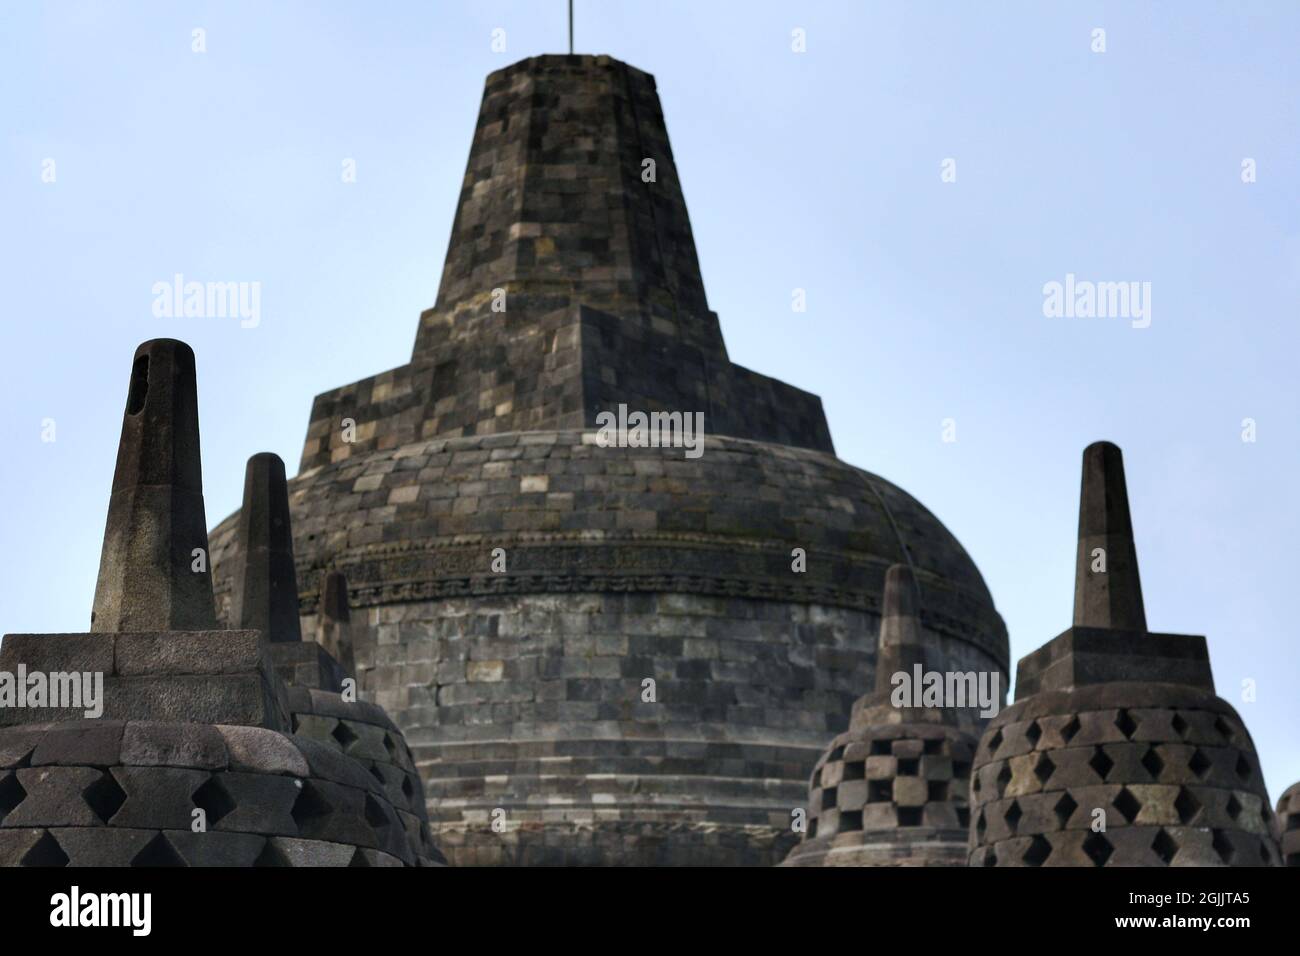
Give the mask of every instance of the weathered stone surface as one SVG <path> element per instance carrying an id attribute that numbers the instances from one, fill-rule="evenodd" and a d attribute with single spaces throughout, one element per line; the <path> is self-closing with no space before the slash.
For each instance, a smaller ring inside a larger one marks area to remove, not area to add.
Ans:
<path id="1" fill-rule="evenodd" d="M 275 837 L 267 842 L 280 861 L 278 865 L 298 867 L 342 867 L 349 866 L 357 851 L 355 846 L 331 843 L 315 840 L 280 837 Z"/>
<path id="2" fill-rule="evenodd" d="M 189 830 L 194 822 L 193 812 L 197 806 L 193 796 L 211 775 L 200 770 L 163 766 L 125 766 L 112 769 L 112 773 L 125 795 L 125 801 L 111 820 L 112 826 L 145 829 L 167 828 Z"/>
<path id="3" fill-rule="evenodd" d="M 240 773 L 228 772 L 212 778 L 211 799 L 214 805 L 222 806 L 225 812 L 214 819 L 209 813 L 209 829 L 217 831 L 246 832 L 274 835 L 298 836 L 299 828 L 293 814 L 294 807 L 302 792 L 303 782 L 298 778 L 259 773 Z"/>
<path id="4" fill-rule="evenodd" d="M 212 630 L 193 634 L 157 633 L 122 634 L 115 638 L 115 674 L 128 677 L 138 676 L 157 677 L 167 675 L 237 675 L 257 671 L 262 665 L 260 632 L 252 630 Z"/>
<path id="5" fill-rule="evenodd" d="M 205 833 L 194 833 L 187 830 L 167 830 L 164 835 L 190 867 L 249 867 L 255 865 L 267 842 L 265 838 L 255 834 L 211 832 Z"/>
<path id="6" fill-rule="evenodd" d="M 45 831 L 39 828 L 31 829 L 0 829 L 0 866 L 7 867 L 21 866 L 45 835 Z"/>
<path id="7" fill-rule="evenodd" d="M 73 721 L 56 725 L 43 732 L 30 760 L 31 766 L 56 765 L 83 765 L 109 767 L 120 763 L 121 746 L 125 725 L 123 721 L 106 719 Z"/>
<path id="8" fill-rule="evenodd" d="M 276 454 L 264 452 L 252 456 L 247 463 L 243 500 L 238 531 L 240 546 L 234 577 L 230 621 L 236 627 L 261 631 L 270 643 L 300 643 L 302 639 L 298 610 L 298 593 L 294 564 L 288 499 L 284 463 Z"/>
<path id="9" fill-rule="evenodd" d="M 108 822 L 92 804 L 98 805 L 93 798 L 97 791 L 91 788 L 107 778 L 107 786 L 112 787 L 111 776 L 105 771 L 90 767 L 42 766 L 14 771 L 27 797 L 5 817 L 5 827 L 46 827 L 61 826 L 94 827 Z"/>
<path id="10" fill-rule="evenodd" d="M 230 771 L 252 772 L 287 775 L 304 778 L 310 774 L 306 760 L 290 739 L 279 733 L 256 727 L 218 725 L 216 729 L 222 736 L 226 744 L 229 756 Z"/>
<path id="11" fill-rule="evenodd" d="M 49 835 L 57 844 L 58 849 L 66 855 L 67 861 L 64 865 L 71 867 L 126 867 L 136 865 L 134 862 L 159 834 L 152 830 L 117 828 L 61 828 L 48 830 Z"/>
<path id="12" fill-rule="evenodd" d="M 157 338 L 136 349 L 113 482 L 91 622 L 91 631 L 209 630 L 215 626 L 206 523 L 202 492 L 195 362 L 192 350 L 182 342 Z M 202 562 L 197 566 L 195 551 L 201 552 Z"/>
<path id="13" fill-rule="evenodd" d="M 206 770 L 226 769 L 228 758 L 225 742 L 221 734 L 211 724 L 189 723 L 168 723 L 157 721 L 132 721 L 127 723 L 122 740 L 121 760 L 124 764 L 142 766 L 190 767 Z"/>

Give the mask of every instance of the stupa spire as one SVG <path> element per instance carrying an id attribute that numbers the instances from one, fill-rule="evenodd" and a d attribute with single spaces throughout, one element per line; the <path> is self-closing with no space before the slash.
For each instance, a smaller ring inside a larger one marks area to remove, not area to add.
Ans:
<path id="1" fill-rule="evenodd" d="M 299 643 L 302 639 L 285 467 L 283 461 L 272 452 L 254 454 L 248 461 L 238 535 L 240 546 L 234 580 L 231 609 L 231 625 L 238 628 L 262 630 L 268 642 Z"/>
<path id="2" fill-rule="evenodd" d="M 190 346 L 173 339 L 157 339 L 143 343 L 135 352 L 102 548 L 91 622 L 93 632 L 208 630 L 216 627 L 201 474 L 195 358 Z"/>
<path id="3" fill-rule="evenodd" d="M 1087 447 L 1083 454 L 1075 591 L 1074 626 L 1124 630 L 1145 633 L 1147 629 L 1121 450 L 1110 442 L 1097 442 Z"/>
<path id="4" fill-rule="evenodd" d="M 892 676 L 901 672 L 911 675 L 915 665 L 920 664 L 924 672 L 926 661 L 925 650 L 920 628 L 916 584 L 911 568 L 902 564 L 894 564 L 887 570 L 883 598 L 883 610 L 876 667 L 875 691 L 878 696 L 887 697 L 893 689 Z"/>

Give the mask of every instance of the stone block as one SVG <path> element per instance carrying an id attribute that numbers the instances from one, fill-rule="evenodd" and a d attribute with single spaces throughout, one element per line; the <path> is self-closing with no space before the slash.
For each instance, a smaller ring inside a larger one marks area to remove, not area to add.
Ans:
<path id="1" fill-rule="evenodd" d="M 189 829 L 193 823 L 193 811 L 196 806 L 193 795 L 210 775 L 200 770 L 153 766 L 138 767 L 125 766 L 112 769 L 113 776 L 125 795 L 125 801 L 110 821 L 113 826 L 142 829 Z"/>
<path id="2" fill-rule="evenodd" d="M 290 738 L 279 732 L 257 727 L 220 725 L 215 728 L 224 739 L 228 752 L 230 770 L 306 777 L 310 771 L 306 760 L 299 749 Z"/>
<path id="3" fill-rule="evenodd" d="M 122 736 L 121 760 L 126 765 L 151 766 L 186 767 L 208 770 L 225 769 L 228 763 L 227 749 L 222 735 L 210 724 L 188 723 L 168 723 L 156 721 L 129 721 Z"/>

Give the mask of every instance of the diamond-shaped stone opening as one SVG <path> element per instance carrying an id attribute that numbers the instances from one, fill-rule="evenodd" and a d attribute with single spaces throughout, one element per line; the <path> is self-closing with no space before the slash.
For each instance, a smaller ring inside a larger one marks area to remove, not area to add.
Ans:
<path id="1" fill-rule="evenodd" d="M 986 829 L 986 820 L 982 807 L 977 814 L 975 829 L 977 841 L 982 842 Z"/>
<path id="2" fill-rule="evenodd" d="M 1178 851 L 1178 844 L 1162 827 L 1156 835 L 1152 843 L 1152 849 L 1165 865 L 1169 865 Z"/>
<path id="3" fill-rule="evenodd" d="M 1125 787 L 1113 800 L 1113 805 L 1123 815 L 1126 823 L 1134 823 L 1142 807 L 1141 802 Z"/>
<path id="4" fill-rule="evenodd" d="M 106 771 L 101 774 L 100 778 L 85 788 L 82 793 L 83 798 L 87 804 L 103 823 L 107 824 L 127 800 L 127 795 L 110 772 Z"/>
<path id="5" fill-rule="evenodd" d="M 209 827 L 214 826 L 238 807 L 236 803 L 218 777 L 214 775 L 195 791 L 191 798 L 195 807 L 204 810 L 206 822 Z"/>
<path id="6" fill-rule="evenodd" d="M 1040 784 L 1045 785 L 1055 771 L 1056 767 L 1054 763 L 1045 752 L 1040 754 L 1033 771 Z"/>
<path id="7" fill-rule="evenodd" d="M 1068 744 L 1078 732 L 1080 728 L 1080 723 L 1076 715 L 1072 715 L 1069 721 L 1062 727 L 1060 732 L 1063 742 Z"/>
<path id="8" fill-rule="evenodd" d="M 372 828 L 379 829 L 390 826 L 393 822 L 381 803 L 377 800 L 373 794 L 367 794 L 365 802 L 365 819 Z"/>
<path id="9" fill-rule="evenodd" d="M 1004 763 L 1000 769 L 996 779 L 998 787 L 997 794 L 1000 799 L 1003 796 L 1007 787 L 1012 779 L 1012 774 L 1008 763 Z"/>
<path id="10" fill-rule="evenodd" d="M 1120 709 L 1115 720 L 1115 726 L 1124 734 L 1125 738 L 1131 738 L 1133 733 L 1137 728 L 1137 723 L 1127 709 Z"/>
<path id="11" fill-rule="evenodd" d="M 902 827 L 922 826 L 923 811 L 921 807 L 905 807 L 901 806 L 897 808 L 897 815 L 898 825 Z"/>
<path id="12" fill-rule="evenodd" d="M 308 836 L 317 831 L 320 823 L 334 812 L 334 808 L 310 781 L 305 781 L 291 811 L 291 815 L 298 826 L 301 835 Z"/>
<path id="13" fill-rule="evenodd" d="M 867 793 L 867 799 L 868 803 L 887 802 L 892 801 L 892 781 L 888 780 L 872 780 L 868 782 Z"/>
<path id="14" fill-rule="evenodd" d="M 337 724 L 331 732 L 331 736 L 339 745 L 346 752 L 351 745 L 359 739 L 359 735 L 352 730 L 345 721 L 339 720 Z"/>
<path id="15" fill-rule="evenodd" d="M 391 733 L 385 733 L 384 740 L 385 748 L 393 762 L 398 763 L 399 748 Z M 834 753 L 830 759 L 839 759 Z M 839 752 L 842 754 L 842 747 Z"/>
<path id="16" fill-rule="evenodd" d="M 841 745 L 834 748 L 829 755 L 827 759 L 830 762 L 840 761 L 843 757 L 845 750 L 845 745 Z"/>
<path id="17" fill-rule="evenodd" d="M 414 798 L 415 788 L 409 775 L 403 774 L 401 786 L 402 793 L 408 800 Z"/>
<path id="18" fill-rule="evenodd" d="M 996 867 L 997 863 L 996 852 L 994 848 L 987 848 L 984 852 L 982 866 L 987 868 Z"/>
<path id="19" fill-rule="evenodd" d="M 1223 830 L 1214 830 L 1214 836 L 1212 842 L 1212 846 L 1224 863 L 1231 863 L 1234 857 L 1236 852 L 1235 848 Z"/>
<path id="20" fill-rule="evenodd" d="M 1103 781 L 1114 765 L 1114 761 L 1110 758 L 1100 746 L 1094 748 L 1094 756 L 1089 760 L 1089 764 Z"/>
<path id="21" fill-rule="evenodd" d="M 358 867 L 369 868 L 371 864 L 361 848 L 357 847 L 348 865 L 349 868 Z"/>
<path id="22" fill-rule="evenodd" d="M 811 787 L 814 789 L 821 786 L 822 772 L 822 767 L 818 766 L 814 771 L 811 780 Z"/>
<path id="23" fill-rule="evenodd" d="M 1033 720 L 1026 729 L 1025 735 L 1032 747 L 1036 747 L 1042 735 L 1042 731 L 1037 720 Z"/>
<path id="24" fill-rule="evenodd" d="M 974 796 L 978 796 L 981 789 L 981 785 L 980 776 L 977 774 L 971 778 L 971 791 Z"/>
<path id="25" fill-rule="evenodd" d="M 1020 807 L 1017 801 L 1013 800 L 1004 812 L 1004 818 L 1012 832 L 1015 832 L 1017 826 L 1020 820 L 1023 816 L 1023 812 Z"/>
<path id="26" fill-rule="evenodd" d="M 1063 794 L 1056 803 L 1053 809 L 1057 819 L 1059 827 L 1063 828 L 1067 826 L 1068 822 L 1078 807 L 1077 801 L 1075 801 L 1068 792 Z"/>
<path id="27" fill-rule="evenodd" d="M 1051 844 L 1041 834 L 1034 836 L 1022 856 L 1022 861 L 1028 865 L 1036 867 L 1043 865 L 1050 856 L 1052 851 Z"/>
<path id="28" fill-rule="evenodd" d="M 1003 736 L 1001 728 L 996 728 L 987 739 L 987 747 L 990 757 L 994 756 L 1002 742 Z"/>
<path id="29" fill-rule="evenodd" d="M 860 780 L 865 779 L 865 761 L 854 761 L 852 762 L 846 762 L 843 766 L 842 780 Z"/>
<path id="30" fill-rule="evenodd" d="M 1199 778 L 1203 778 L 1212 766 L 1212 763 L 1199 748 L 1193 752 L 1188 765 L 1194 774 Z"/>
<path id="31" fill-rule="evenodd" d="M 1214 726 L 1217 732 L 1230 743 L 1234 741 L 1235 737 L 1235 731 L 1231 724 L 1227 721 L 1223 715 L 1216 716 Z"/>
<path id="32" fill-rule="evenodd" d="M 1239 802 L 1235 794 L 1231 794 L 1225 808 L 1227 814 L 1233 821 L 1237 821 L 1240 817 L 1244 809 L 1243 805 Z"/>
<path id="33" fill-rule="evenodd" d="M 138 868 L 175 867 L 184 867 L 188 865 L 163 833 L 158 833 L 131 861 L 129 866 Z"/>
<path id="34" fill-rule="evenodd" d="M 914 758 L 900 758 L 897 762 L 897 776 L 916 776 L 919 771 L 919 760 Z"/>
<path id="35" fill-rule="evenodd" d="M 1178 813 L 1180 822 L 1185 825 L 1190 824 L 1202 810 L 1202 803 L 1185 787 L 1180 787 L 1179 795 L 1174 802 L 1174 809 Z"/>
<path id="36" fill-rule="evenodd" d="M 386 782 L 382 772 L 377 764 L 372 764 L 369 769 L 370 774 L 381 784 L 385 784 Z"/>
<path id="37" fill-rule="evenodd" d="M 1181 739 L 1185 736 L 1189 726 L 1185 719 L 1176 711 L 1171 721 L 1171 726 Z"/>
<path id="38" fill-rule="evenodd" d="M 1115 851 L 1103 834 L 1096 832 L 1090 832 L 1084 840 L 1081 848 L 1095 866 L 1103 867 Z"/>
<path id="39" fill-rule="evenodd" d="M 1158 780 L 1161 773 L 1164 767 L 1164 761 L 1161 759 L 1154 746 L 1149 746 L 1141 761 L 1142 765 L 1150 775 L 1153 780 Z"/>
<path id="40" fill-rule="evenodd" d="M 259 855 L 252 865 L 257 868 L 270 867 L 291 867 L 292 864 L 284 852 L 271 839 L 267 839 Z"/>
<path id="41" fill-rule="evenodd" d="M 19 867 L 65 867 L 69 865 L 70 859 L 59 844 L 52 834 L 46 831 L 19 861 Z"/>
<path id="42" fill-rule="evenodd" d="M 27 793 L 21 785 L 16 773 L 10 773 L 0 778 L 0 823 L 2 823 L 5 817 L 22 803 L 26 799 Z"/>
<path id="43" fill-rule="evenodd" d="M 838 824 L 838 832 L 859 831 L 863 829 L 863 812 L 859 810 L 857 811 L 841 811 Z"/>
<path id="44" fill-rule="evenodd" d="M 1253 768 L 1251 764 L 1244 756 L 1239 754 L 1235 766 L 1235 771 L 1239 778 L 1245 781 L 1249 779 L 1253 772 Z"/>

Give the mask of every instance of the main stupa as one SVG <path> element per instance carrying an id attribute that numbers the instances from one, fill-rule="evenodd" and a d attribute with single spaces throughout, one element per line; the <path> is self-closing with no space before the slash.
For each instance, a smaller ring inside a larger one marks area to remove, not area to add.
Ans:
<path id="1" fill-rule="evenodd" d="M 316 633 L 325 576 L 341 571 L 349 584 L 356 673 L 363 696 L 382 706 L 404 732 L 424 781 L 434 839 L 452 864 L 776 864 L 799 839 L 791 826 L 825 742 L 847 728 L 854 699 L 872 685 L 886 569 L 898 563 L 910 570 L 928 661 L 950 670 L 1008 672 L 1008 637 L 983 580 L 962 546 L 932 514 L 899 487 L 837 459 L 818 397 L 732 363 L 706 297 L 681 185 L 652 76 L 606 56 L 532 57 L 488 76 L 436 303 L 422 315 L 410 363 L 317 396 L 290 501 L 304 633 Z M 706 438 L 698 459 L 675 447 L 619 447 L 598 441 L 598 416 L 622 406 L 640 412 L 703 413 Z M 218 611 L 228 617 L 239 547 L 236 513 L 211 532 Z"/>

